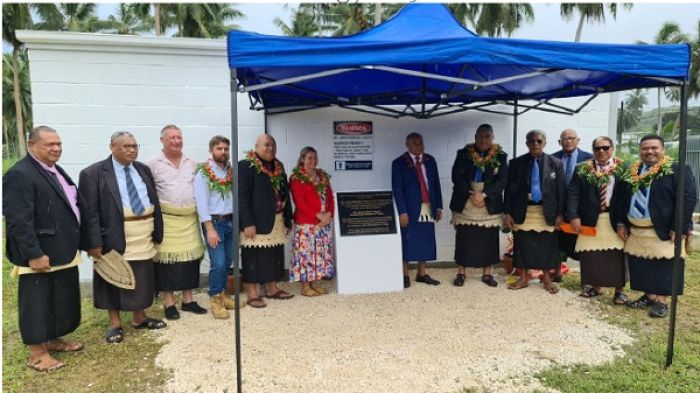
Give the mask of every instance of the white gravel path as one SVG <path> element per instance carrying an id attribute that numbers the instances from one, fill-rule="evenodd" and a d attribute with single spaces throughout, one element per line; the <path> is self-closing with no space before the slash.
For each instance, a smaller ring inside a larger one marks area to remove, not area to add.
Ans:
<path id="1" fill-rule="evenodd" d="M 451 269 L 429 269 L 430 275 L 442 281 L 440 287 L 414 283 L 408 290 L 396 293 L 345 296 L 334 294 L 311 298 L 299 296 L 299 284 L 283 283 L 280 287 L 298 296 L 290 300 L 268 300 L 268 307 L 263 309 L 245 308 L 241 310 L 244 392 L 457 392 L 466 387 L 498 392 L 528 392 L 541 387 L 533 374 L 554 365 L 595 364 L 609 361 L 624 354 L 621 347 L 634 341 L 626 332 L 595 317 L 596 311 L 587 302 L 565 289 L 552 296 L 536 285 L 517 291 L 507 290 L 502 277 L 498 277 L 499 288 L 488 288 L 475 276 L 469 277 L 464 287 L 456 288 L 451 283 L 455 272 Z M 167 342 L 156 360 L 159 366 L 172 370 L 172 378 L 166 383 L 166 392 L 235 392 L 234 333 L 233 317 L 226 321 L 214 320 L 210 314 L 200 316 L 183 312 L 180 320 L 172 322 L 159 336 Z M 207 294 L 199 294 L 196 300 L 209 309 Z M 324 281 L 325 286 L 332 289 L 333 283 Z"/>

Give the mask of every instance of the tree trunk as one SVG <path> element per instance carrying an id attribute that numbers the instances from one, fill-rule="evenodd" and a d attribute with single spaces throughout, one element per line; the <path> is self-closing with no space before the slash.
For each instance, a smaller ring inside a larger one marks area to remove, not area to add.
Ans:
<path id="1" fill-rule="evenodd" d="M 584 23 L 585 16 L 582 12 L 581 14 L 575 38 L 575 42 L 580 42 L 580 41 L 582 30 Z"/>
<path id="2" fill-rule="evenodd" d="M 27 153 L 25 144 L 24 127 L 21 96 L 21 87 L 20 83 L 18 59 L 20 49 L 19 46 L 15 46 L 13 50 L 13 77 L 14 89 L 13 93 L 15 104 L 16 117 L 17 135 L 17 146 L 20 158 L 24 157 Z"/>
<path id="3" fill-rule="evenodd" d="M 376 3 L 375 6 L 374 25 L 375 26 L 381 24 L 382 20 L 383 8 L 381 3 Z"/>
<path id="4" fill-rule="evenodd" d="M 660 136 L 662 132 L 662 124 L 661 103 L 661 89 L 660 87 L 656 89 L 658 93 L 657 96 L 657 114 L 658 118 L 657 133 Z"/>
<path id="5" fill-rule="evenodd" d="M 154 21 L 155 35 L 157 36 L 161 35 L 161 22 L 160 18 L 161 18 L 160 8 L 160 4 L 156 3 L 154 5 Z"/>

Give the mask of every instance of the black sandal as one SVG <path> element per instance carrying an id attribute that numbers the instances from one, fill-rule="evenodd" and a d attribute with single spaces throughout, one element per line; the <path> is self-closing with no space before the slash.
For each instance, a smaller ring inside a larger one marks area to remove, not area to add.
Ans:
<path id="1" fill-rule="evenodd" d="M 107 343 L 113 344 L 114 343 L 118 343 L 122 342 L 124 333 L 122 327 L 110 327 L 107 331 L 105 338 Z"/>
<path id="2" fill-rule="evenodd" d="M 650 307 L 654 302 L 654 301 L 650 299 L 644 294 L 638 299 L 634 301 L 629 301 L 625 303 L 627 307 L 629 307 L 635 309 L 644 309 Z"/>
<path id="3" fill-rule="evenodd" d="M 613 299 L 613 304 L 616 305 L 624 305 L 630 300 L 624 292 L 616 292 Z"/>
<path id="4" fill-rule="evenodd" d="M 481 281 L 487 285 L 491 287 L 497 287 L 498 284 L 495 280 L 492 275 L 488 274 L 490 275 L 482 275 Z"/>
<path id="5" fill-rule="evenodd" d="M 601 295 L 601 293 L 592 286 L 590 285 L 583 285 L 585 286 L 582 288 L 582 292 L 578 295 L 581 297 L 587 298 L 591 298 L 596 297 Z"/>
<path id="6" fill-rule="evenodd" d="M 456 277 L 453 282 L 453 285 L 459 287 L 463 286 L 465 281 L 465 274 L 458 273 L 456 276 Z"/>
<path id="7" fill-rule="evenodd" d="M 139 324 L 132 324 L 133 329 L 144 329 L 146 328 L 150 330 L 155 330 L 165 328 L 167 325 L 164 321 L 155 319 L 148 317 L 147 317 Z"/>

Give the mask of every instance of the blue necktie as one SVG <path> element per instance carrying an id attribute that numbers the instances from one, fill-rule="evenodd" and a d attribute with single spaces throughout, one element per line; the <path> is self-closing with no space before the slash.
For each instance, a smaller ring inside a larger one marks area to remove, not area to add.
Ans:
<path id="1" fill-rule="evenodd" d="M 540 173 L 539 164 L 537 159 L 533 159 L 531 174 L 531 198 L 533 202 L 538 203 L 540 202 L 542 197 L 541 193 L 540 182 Z"/>
<path id="2" fill-rule="evenodd" d="M 482 182 L 483 176 L 483 171 L 478 167 L 476 167 L 476 170 L 474 180 L 476 183 Z M 486 152 L 481 152 L 480 154 L 482 158 L 483 157 L 486 155 Z"/>
<path id="3" fill-rule="evenodd" d="M 572 154 L 569 154 L 568 157 L 566 171 L 566 179 L 567 185 L 571 180 L 573 175 L 574 167 L 574 159 Z"/>
<path id="4" fill-rule="evenodd" d="M 643 218 L 648 217 L 648 213 L 647 209 L 648 203 L 648 193 L 649 191 L 647 187 L 640 187 L 637 192 L 633 195 L 629 213 L 630 216 L 634 218 Z M 645 164 L 639 174 L 645 173 L 649 169 Z"/>
<path id="5" fill-rule="evenodd" d="M 130 172 L 130 167 L 124 167 L 127 189 L 132 210 L 135 215 L 141 215 L 145 210 L 145 209 L 139 196 L 132 178 Z"/>

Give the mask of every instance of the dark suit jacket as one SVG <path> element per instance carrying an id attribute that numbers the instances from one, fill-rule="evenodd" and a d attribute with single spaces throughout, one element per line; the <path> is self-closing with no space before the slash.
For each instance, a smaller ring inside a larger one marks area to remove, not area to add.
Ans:
<path id="1" fill-rule="evenodd" d="M 567 200 L 567 221 L 580 217 L 582 225 L 595 227 L 600 213 L 600 203 L 599 190 L 597 186 L 584 180 L 575 172 L 568 187 Z M 625 186 L 623 180 L 616 176 L 610 203 L 608 210 L 612 227 L 616 230 L 616 224 L 627 212 L 623 213 L 621 207 L 623 203 L 620 199 L 621 189 Z"/>
<path id="2" fill-rule="evenodd" d="M 473 162 L 469 157 L 467 147 L 458 150 L 456 158 L 452 168 L 452 173 L 453 191 L 449 207 L 452 211 L 461 212 L 464 208 L 466 202 L 469 197 L 469 184 L 474 178 L 477 169 Z M 503 192 L 507 183 L 508 175 L 507 154 L 503 152 L 497 156 L 500 165 L 496 170 L 489 168 L 484 172 L 482 178 L 485 184 L 483 191 L 486 197 L 486 208 L 490 214 L 497 214 L 503 212 Z"/>
<path id="3" fill-rule="evenodd" d="M 258 173 L 250 164 L 247 160 L 240 160 L 238 164 L 239 208 L 238 211 L 240 215 L 240 229 L 250 226 L 255 226 L 257 234 L 270 234 L 274 225 L 276 206 L 274 190 L 269 176 L 263 173 Z M 281 193 L 282 200 L 286 201 L 283 212 L 284 221 L 287 228 L 292 228 L 292 216 L 291 201 L 289 197 L 289 186 L 287 180 L 286 174 L 283 174 L 284 181 Z"/>
<path id="4" fill-rule="evenodd" d="M 508 181 L 504 195 L 504 213 L 510 214 L 516 224 L 524 223 L 528 202 L 528 194 L 530 190 L 532 156 L 528 153 L 510 160 Z M 561 161 L 543 152 L 541 156 L 542 162 L 540 169 L 540 178 L 542 197 L 542 202 L 545 219 L 548 225 L 554 225 L 557 215 L 564 215 L 565 179 Z"/>
<path id="5" fill-rule="evenodd" d="M 421 202 L 420 184 L 416 175 L 415 165 L 408 152 L 392 161 L 392 189 L 397 208 L 399 214 L 407 213 L 409 217 L 409 222 L 413 223 L 417 222 L 420 214 Z M 440 183 L 437 165 L 434 157 L 428 154 L 424 153 L 424 166 L 426 171 L 428 191 L 433 217 L 436 217 L 437 209 L 443 209 Z"/>
<path id="6" fill-rule="evenodd" d="M 658 236 L 662 240 L 670 240 L 669 232 L 674 230 L 675 224 L 676 188 L 678 181 L 679 166 L 676 162 L 672 166 L 673 174 L 654 179 L 651 185 L 648 205 L 650 216 L 654 224 L 654 227 Z M 697 200 L 697 190 L 693 175 L 690 167 L 686 165 L 685 168 L 682 225 L 684 234 L 693 228 L 692 220 L 692 216 Z M 621 212 L 625 213 L 618 222 L 630 226 L 627 216 L 630 207 L 632 195 L 632 186 L 626 182 L 621 195 Z"/>
<path id="7" fill-rule="evenodd" d="M 82 230 L 83 235 L 82 248 L 86 250 L 101 246 L 104 254 L 114 249 L 121 254 L 125 253 L 126 243 L 124 231 L 124 215 L 122 202 L 111 155 L 106 160 L 98 162 L 86 168 L 80 172 L 79 183 L 80 190 L 85 199 L 81 207 L 81 215 L 83 223 Z M 155 183 L 151 172 L 147 165 L 135 161 L 133 165 L 145 183 L 150 201 L 154 206 L 154 223 L 153 242 L 161 243 L 163 236 L 163 223 L 161 210 L 155 187 Z"/>
<path id="8" fill-rule="evenodd" d="M 29 260 L 47 255 L 52 266 L 64 265 L 72 261 L 75 257 L 80 245 L 80 225 L 60 184 L 51 174 L 40 166 L 31 156 L 27 155 L 13 166 L 3 177 L 3 212 L 6 222 L 6 251 L 8 259 L 15 265 L 27 267 Z M 65 177 L 69 184 L 75 185 L 63 169 L 56 165 L 57 170 Z M 79 207 L 83 197 L 78 195 Z"/>

